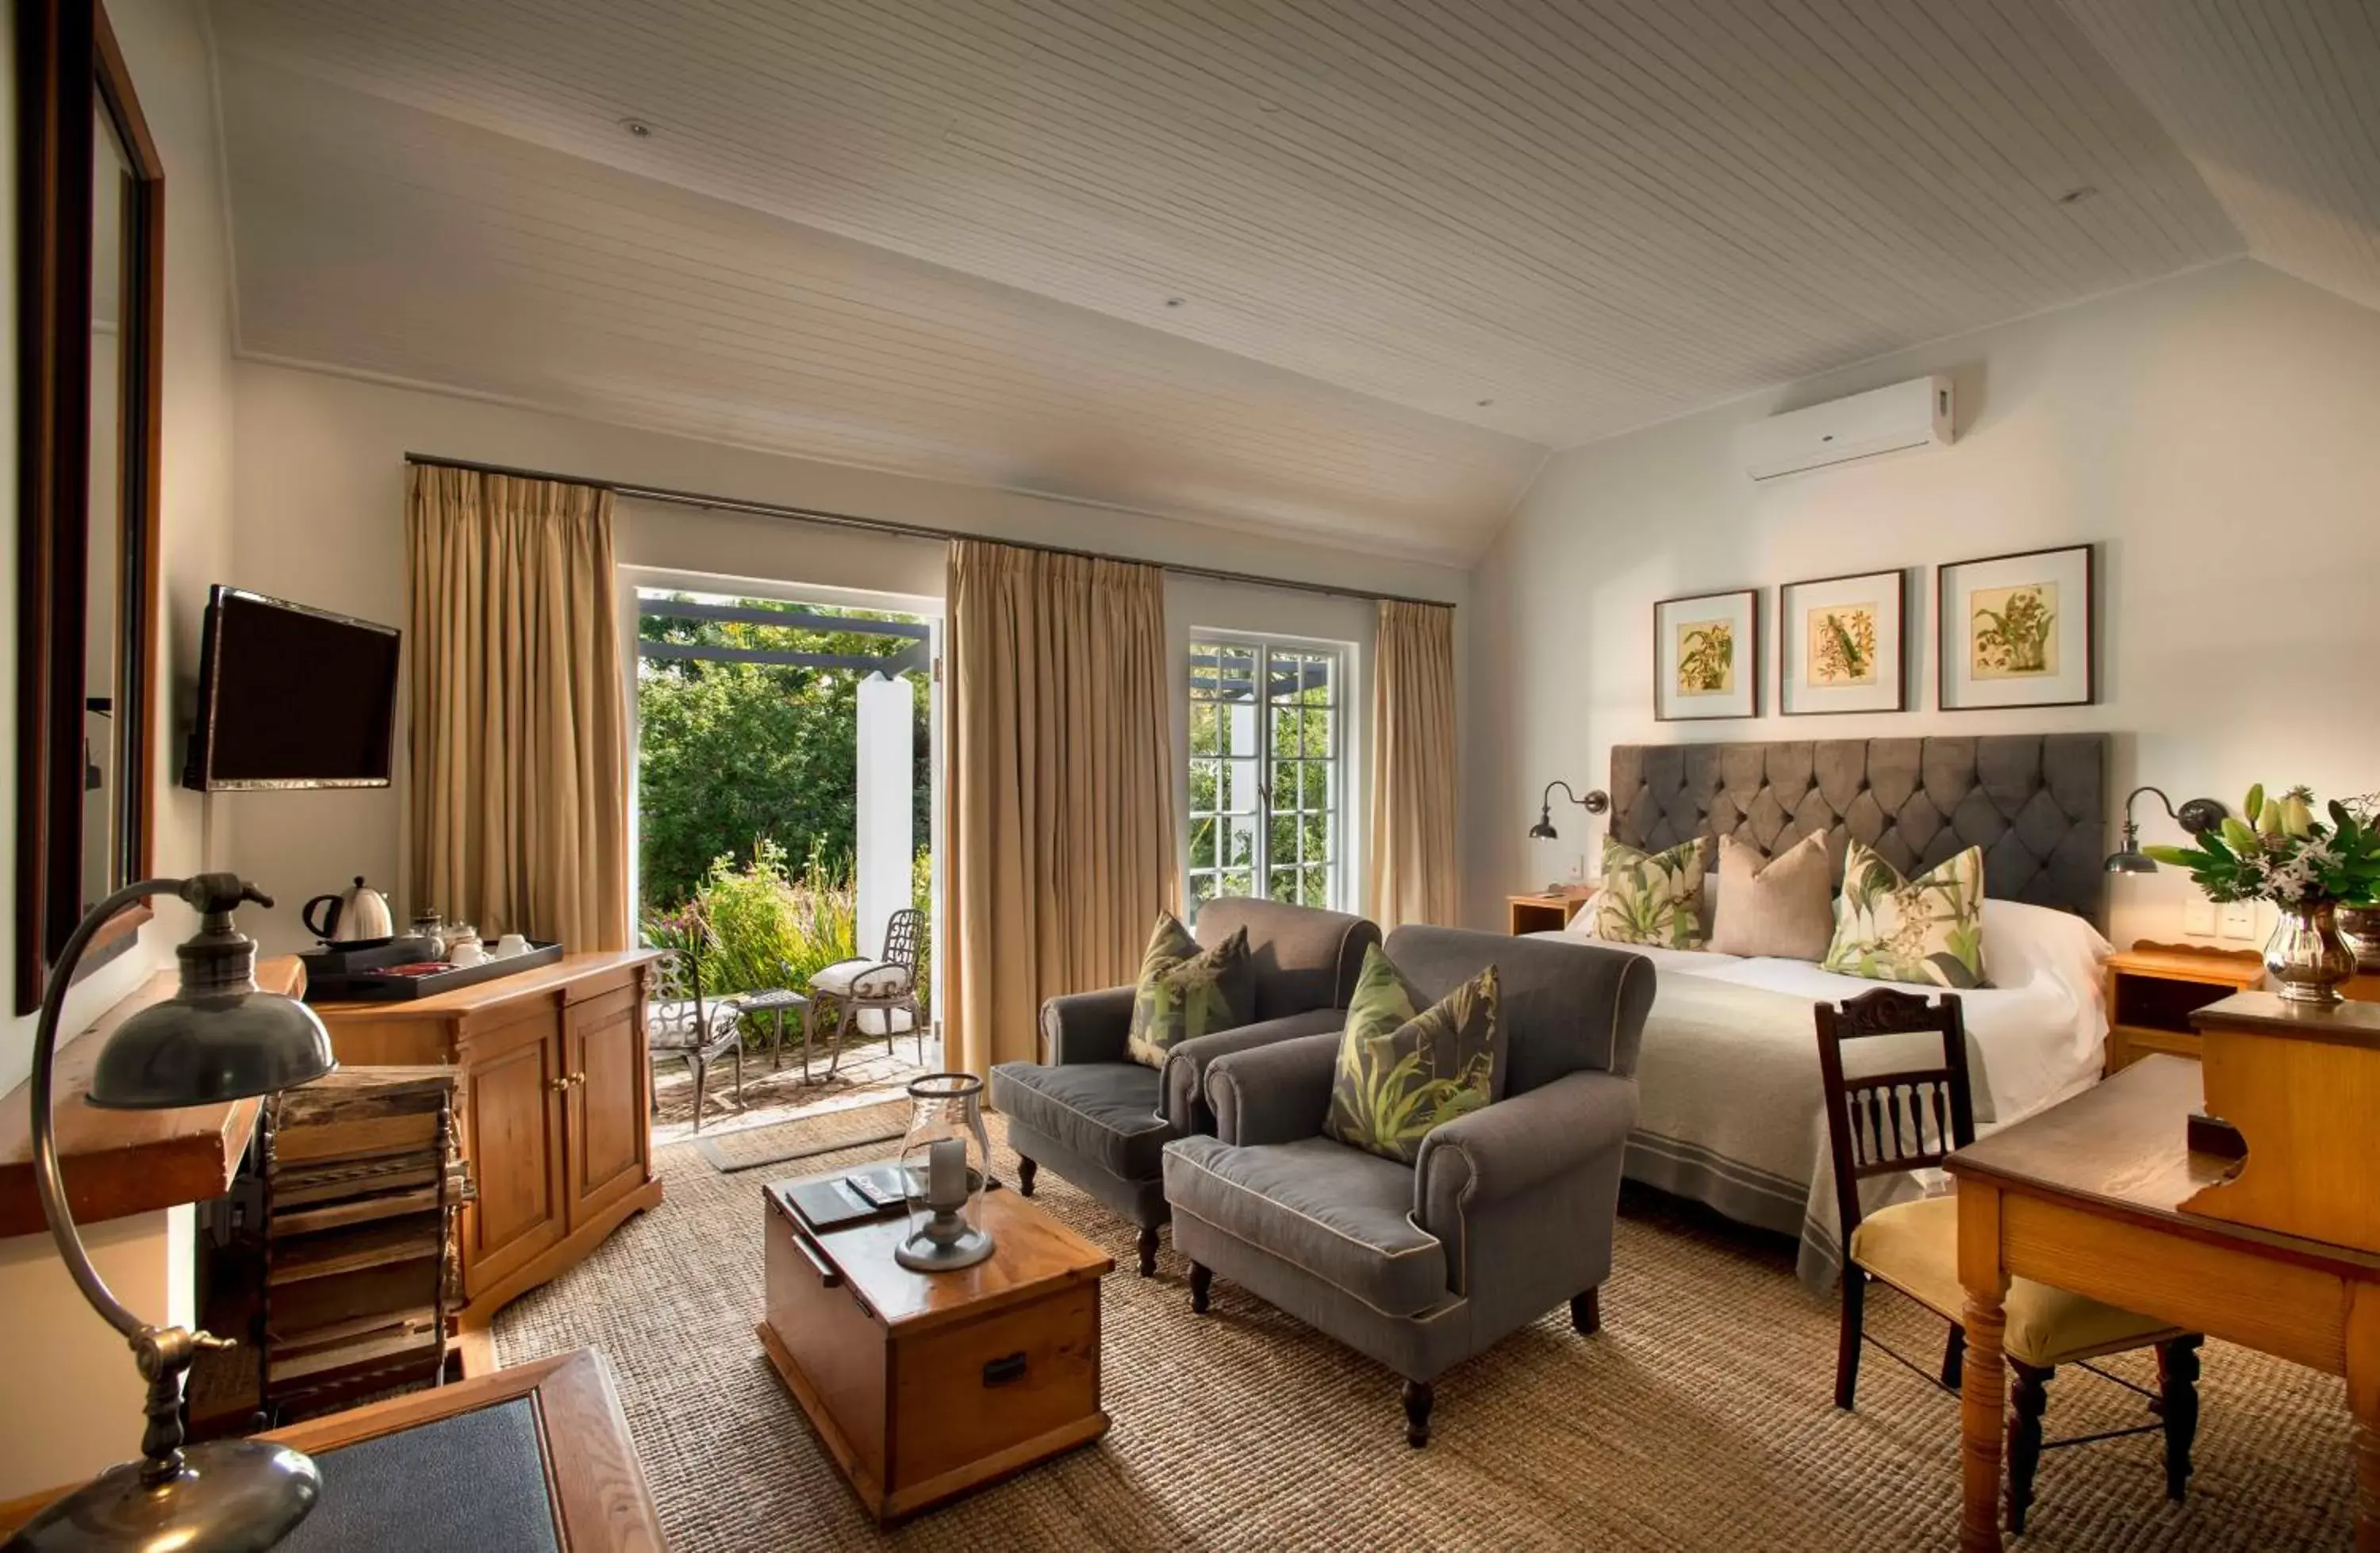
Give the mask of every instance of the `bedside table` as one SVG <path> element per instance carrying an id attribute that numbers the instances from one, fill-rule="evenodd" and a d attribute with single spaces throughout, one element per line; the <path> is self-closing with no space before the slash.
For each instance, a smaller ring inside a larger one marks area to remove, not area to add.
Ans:
<path id="1" fill-rule="evenodd" d="M 2109 1074 L 2155 1051 L 2200 1059 L 2203 1045 L 2190 1017 L 2197 1011 L 2240 992 L 2262 988 L 2265 974 L 2260 952 L 2159 944 L 2143 940 L 2130 950 L 2111 955 L 2105 964 L 2109 1026 L 2104 1071 Z"/>
<path id="2" fill-rule="evenodd" d="M 1513 936 L 1542 931 L 1558 931 L 1567 928 L 1573 917 L 1597 891 L 1597 885 L 1572 886 L 1559 892 L 1516 894 L 1508 897 L 1508 933 Z"/>

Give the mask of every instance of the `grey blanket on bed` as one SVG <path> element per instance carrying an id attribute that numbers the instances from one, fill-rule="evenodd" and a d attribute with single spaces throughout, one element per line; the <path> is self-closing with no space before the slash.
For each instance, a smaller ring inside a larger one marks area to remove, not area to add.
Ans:
<path id="1" fill-rule="evenodd" d="M 1812 1001 L 1804 997 L 1683 975 L 1665 975 L 1644 1034 L 1638 1062 L 1639 1119 L 1626 1148 L 1627 1178 L 1706 1204 L 1737 1220 L 1799 1239 L 1798 1270 L 1804 1284 L 1823 1294 L 1836 1280 L 1841 1255 Z M 1937 1037 L 1864 1039 L 1845 1059 L 1853 1075 L 1939 1062 Z M 1873 1180 L 1863 1194 L 1867 1208 L 1922 1194 L 1929 1183 L 1903 1175 Z"/>

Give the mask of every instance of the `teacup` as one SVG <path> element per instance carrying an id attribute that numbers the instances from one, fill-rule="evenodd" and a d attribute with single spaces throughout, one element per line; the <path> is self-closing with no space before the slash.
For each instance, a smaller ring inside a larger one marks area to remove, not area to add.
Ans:
<path id="1" fill-rule="evenodd" d="M 498 941 L 495 952 L 496 958 L 512 958 L 529 952 L 531 945 L 523 934 L 508 932 L 502 935 Z"/>
<path id="2" fill-rule="evenodd" d="M 474 966 L 486 963 L 489 957 L 483 946 L 475 939 L 460 941 L 450 948 L 448 957 L 450 964 L 459 968 Z"/>

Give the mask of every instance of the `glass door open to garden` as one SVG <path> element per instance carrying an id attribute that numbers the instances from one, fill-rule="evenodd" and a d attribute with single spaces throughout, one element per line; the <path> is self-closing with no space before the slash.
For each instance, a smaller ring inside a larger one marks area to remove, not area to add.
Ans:
<path id="1" fill-rule="evenodd" d="M 939 622 L 930 616 L 832 602 L 638 588 L 637 658 L 638 904 L 643 941 L 668 952 L 652 1023 L 657 1134 L 669 1137 L 698 1129 L 706 1138 L 820 1110 L 899 1099 L 910 1076 L 940 1067 L 933 980 L 934 665 Z"/>

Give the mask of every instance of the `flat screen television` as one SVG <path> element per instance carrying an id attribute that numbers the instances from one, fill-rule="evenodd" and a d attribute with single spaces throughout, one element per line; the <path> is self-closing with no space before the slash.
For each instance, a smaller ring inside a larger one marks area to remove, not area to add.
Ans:
<path id="1" fill-rule="evenodd" d="M 400 633 L 395 629 L 216 584 L 205 614 L 200 659 L 199 715 L 184 772 L 184 786 L 205 792 L 386 786 L 390 783 Z"/>

